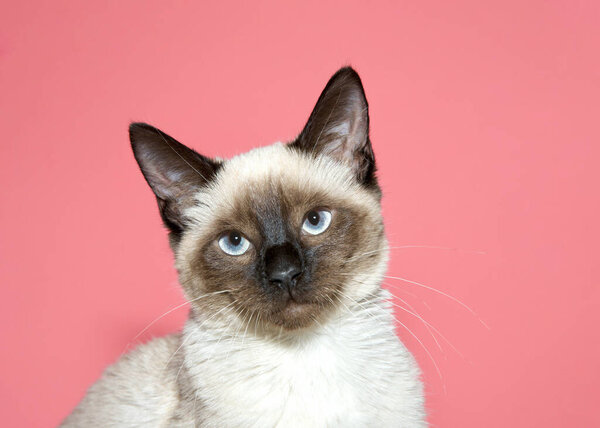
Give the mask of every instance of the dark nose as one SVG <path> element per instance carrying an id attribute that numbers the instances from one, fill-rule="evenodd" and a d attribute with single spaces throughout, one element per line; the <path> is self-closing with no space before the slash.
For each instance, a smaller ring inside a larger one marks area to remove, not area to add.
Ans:
<path id="1" fill-rule="evenodd" d="M 295 285 L 298 278 L 302 272 L 302 260 L 298 251 L 289 243 L 283 243 L 285 244 L 273 246 L 267 249 L 265 256 L 265 273 L 268 280 L 272 285 L 289 290 Z"/>

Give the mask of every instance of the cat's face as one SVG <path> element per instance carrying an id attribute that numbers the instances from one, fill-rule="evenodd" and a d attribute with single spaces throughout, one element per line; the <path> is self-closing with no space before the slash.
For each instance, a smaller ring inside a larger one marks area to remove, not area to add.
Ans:
<path id="1" fill-rule="evenodd" d="M 130 130 L 134 152 L 148 182 L 156 194 L 163 219 L 171 233 L 170 237 L 181 282 L 188 298 L 197 309 L 214 312 L 220 311 L 264 327 L 282 327 L 288 330 L 310 327 L 377 290 L 386 265 L 387 253 L 379 202 L 380 194 L 375 177 L 374 157 L 368 137 L 368 120 L 367 105 L 359 78 L 352 69 L 342 69 L 331 79 L 320 98 L 303 132 L 290 144 L 278 144 L 256 149 L 228 160 L 211 160 L 199 155 L 158 130 L 147 125 L 133 124 Z"/>

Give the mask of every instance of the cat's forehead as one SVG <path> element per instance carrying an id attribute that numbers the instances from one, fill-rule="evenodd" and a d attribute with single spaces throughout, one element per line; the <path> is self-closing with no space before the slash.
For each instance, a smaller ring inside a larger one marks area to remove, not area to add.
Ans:
<path id="1" fill-rule="evenodd" d="M 226 161 L 216 183 L 219 186 L 227 187 L 231 184 L 238 185 L 242 181 L 250 184 L 281 183 L 290 185 L 302 179 L 306 185 L 320 187 L 324 182 L 328 182 L 332 186 L 341 186 L 348 189 L 354 185 L 354 181 L 351 170 L 347 167 L 326 156 L 316 156 L 291 148 L 283 143 L 275 143 L 269 146 L 257 148 Z"/>
<path id="2" fill-rule="evenodd" d="M 196 196 L 198 203 L 187 211 L 187 216 L 198 225 L 206 224 L 207 219 L 242 210 L 254 211 L 257 216 L 264 206 L 283 200 L 288 203 L 297 203 L 328 200 L 355 205 L 362 205 L 365 209 L 376 211 L 378 206 L 377 198 L 356 181 L 350 168 L 327 156 L 316 156 L 294 149 L 280 142 L 269 146 L 258 148 L 224 161 L 222 166 L 214 180 L 208 187 L 202 189 Z"/>

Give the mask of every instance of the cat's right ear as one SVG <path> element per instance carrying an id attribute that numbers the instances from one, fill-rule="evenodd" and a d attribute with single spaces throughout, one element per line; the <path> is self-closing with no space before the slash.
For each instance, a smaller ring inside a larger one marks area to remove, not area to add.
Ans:
<path id="1" fill-rule="evenodd" d="M 214 178 L 221 164 L 199 154 L 158 129 L 144 123 L 132 123 L 129 128 L 129 135 L 134 155 L 146 180 L 156 196 L 161 216 L 164 223 L 171 233 L 171 239 L 177 242 L 187 225 L 184 210 L 195 203 L 194 199 L 196 192 Z"/>

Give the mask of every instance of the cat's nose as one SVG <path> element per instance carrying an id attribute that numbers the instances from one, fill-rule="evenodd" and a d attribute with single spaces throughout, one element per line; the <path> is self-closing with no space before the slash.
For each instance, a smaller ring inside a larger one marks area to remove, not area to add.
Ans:
<path id="1" fill-rule="evenodd" d="M 273 246 L 267 249 L 265 253 L 265 273 L 268 280 L 271 284 L 281 288 L 290 290 L 296 283 L 302 272 L 302 261 L 301 256 L 291 243 L 285 243 L 284 244 Z"/>

